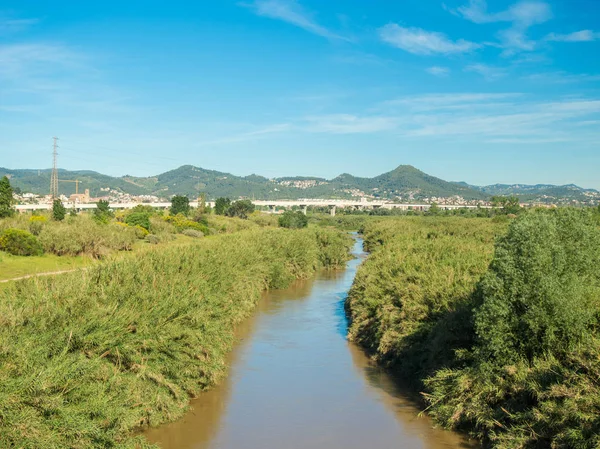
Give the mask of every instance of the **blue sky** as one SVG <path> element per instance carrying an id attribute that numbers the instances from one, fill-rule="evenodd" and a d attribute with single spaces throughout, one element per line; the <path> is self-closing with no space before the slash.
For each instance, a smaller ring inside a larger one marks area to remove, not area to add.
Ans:
<path id="1" fill-rule="evenodd" d="M 70 169 L 91 169 L 114 175 L 153 175 L 186 163 L 241 175 L 256 173 L 267 176 L 302 175 L 333 177 L 345 171 L 360 176 L 373 176 L 407 163 L 441 178 L 478 184 L 507 183 L 572 183 L 600 189 L 600 1 L 594 0 L 501 1 L 497 0 L 327 0 L 112 1 L 96 2 L 3 0 L 0 6 L 0 166 L 12 168 L 41 168 L 50 167 L 52 135 L 60 137 L 59 166 Z"/>

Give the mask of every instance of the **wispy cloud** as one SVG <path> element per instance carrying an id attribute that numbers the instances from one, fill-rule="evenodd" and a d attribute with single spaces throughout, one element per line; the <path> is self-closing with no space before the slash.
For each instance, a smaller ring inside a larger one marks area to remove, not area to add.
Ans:
<path id="1" fill-rule="evenodd" d="M 410 27 L 403 27 L 397 24 L 392 23 L 384 26 L 379 29 L 379 36 L 385 42 L 391 45 L 402 49 L 411 53 L 424 55 L 439 54 L 467 53 L 480 48 L 480 44 L 461 39 L 454 41 L 448 38 L 445 34 L 438 32 L 432 32 L 420 28 Z"/>
<path id="2" fill-rule="evenodd" d="M 548 41 L 567 42 L 588 42 L 600 39 L 600 32 L 595 32 L 591 30 L 583 30 L 567 34 L 563 34 L 551 33 L 547 35 L 545 39 Z"/>
<path id="3" fill-rule="evenodd" d="M 309 117 L 299 120 L 295 125 L 296 130 L 333 134 L 392 133 L 400 137 L 415 139 L 445 138 L 460 141 L 478 141 L 482 143 L 512 143 L 529 144 L 559 142 L 590 142 L 600 138 L 600 130 L 583 124 L 595 122 L 600 119 L 600 99 L 559 98 L 554 101 L 538 101 L 519 93 L 460 93 L 456 94 L 433 94 L 400 98 L 384 102 L 370 114 L 335 114 Z M 578 126 L 579 131 L 573 132 L 573 126 Z"/>
<path id="4" fill-rule="evenodd" d="M 0 14 L 0 33 L 9 33 L 21 31 L 40 22 L 39 19 L 35 18 L 23 19 L 14 19 L 5 17 Z"/>
<path id="5" fill-rule="evenodd" d="M 562 71 L 556 71 L 552 72 L 547 72 L 535 73 L 524 76 L 523 79 L 524 79 L 538 83 L 540 82 L 554 84 L 568 84 L 572 83 L 595 82 L 600 81 L 600 74 L 591 74 L 583 73 L 575 74 Z"/>
<path id="6" fill-rule="evenodd" d="M 313 116 L 304 119 L 305 123 L 304 127 L 307 131 L 336 134 L 358 134 L 379 132 L 393 129 L 397 127 L 397 119 L 393 117 L 379 116 L 360 116 L 349 114 L 329 114 L 331 115 Z"/>
<path id="7" fill-rule="evenodd" d="M 506 70 L 502 68 L 490 66 L 485 64 L 478 63 L 469 65 L 463 69 L 467 72 L 472 72 L 477 73 L 484 77 L 488 81 L 494 81 L 503 77 L 506 76 Z"/>
<path id="8" fill-rule="evenodd" d="M 351 41 L 351 39 L 336 33 L 318 23 L 309 12 L 305 11 L 303 7 L 295 0 L 256 0 L 252 3 L 241 3 L 241 5 L 252 9 L 257 15 L 270 18 L 284 21 L 312 33 L 329 39 Z"/>
<path id="9" fill-rule="evenodd" d="M 552 18 L 552 11 L 549 4 L 543 1 L 532 1 L 528 0 L 515 3 L 505 10 L 494 13 L 488 12 L 487 3 L 485 0 L 470 0 L 469 4 L 451 12 L 477 24 L 500 22 L 508 22 L 513 23 L 511 27 L 498 33 L 498 37 L 504 50 L 504 55 L 511 55 L 519 51 L 533 51 L 536 47 L 536 42 L 528 37 L 527 33 L 529 28 L 534 25 L 544 23 Z"/>
<path id="10" fill-rule="evenodd" d="M 446 67 L 437 66 L 433 66 L 426 69 L 426 71 L 430 74 L 439 77 L 445 77 L 449 75 L 450 71 L 450 69 Z"/>

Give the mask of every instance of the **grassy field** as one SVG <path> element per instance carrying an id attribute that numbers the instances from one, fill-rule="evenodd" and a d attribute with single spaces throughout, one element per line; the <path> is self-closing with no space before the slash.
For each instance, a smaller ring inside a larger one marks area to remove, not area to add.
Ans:
<path id="1" fill-rule="evenodd" d="M 225 356 L 232 346 L 234 326 L 252 311 L 264 289 L 286 287 L 293 279 L 311 276 L 320 267 L 334 268 L 345 264 L 352 241 L 349 235 L 330 229 L 307 229 L 298 231 L 258 228 L 200 240 L 192 244 L 141 252 L 130 257 L 108 260 L 87 270 L 49 278 L 43 277 L 10 283 L 0 291 L 0 447 L 31 448 L 131 448 L 148 446 L 141 437 L 135 435 L 136 429 L 176 419 L 185 412 L 190 397 L 212 386 L 226 373 Z"/>
<path id="2" fill-rule="evenodd" d="M 469 433 L 491 447 L 500 449 L 535 448 L 563 448 L 592 449 L 600 447 L 600 274 L 600 214 L 590 210 L 561 209 L 552 211 L 529 211 L 510 221 L 509 225 L 486 219 L 419 217 L 370 222 L 365 225 L 365 242 L 372 254 L 359 270 L 346 305 L 351 321 L 350 338 L 364 346 L 380 362 L 405 379 L 423 395 L 427 413 L 444 426 Z"/>

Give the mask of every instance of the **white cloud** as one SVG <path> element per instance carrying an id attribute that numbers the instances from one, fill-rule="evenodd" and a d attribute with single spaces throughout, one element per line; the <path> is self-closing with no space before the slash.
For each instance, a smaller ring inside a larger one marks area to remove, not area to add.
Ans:
<path id="1" fill-rule="evenodd" d="M 519 51 L 531 51 L 535 49 L 536 43 L 527 36 L 528 29 L 534 25 L 544 23 L 552 18 L 552 11 L 549 4 L 543 1 L 532 1 L 528 0 L 518 2 L 512 5 L 506 10 L 494 13 L 488 12 L 486 0 L 470 0 L 468 6 L 463 6 L 452 12 L 468 20 L 479 24 L 499 22 L 508 22 L 512 23 L 511 28 L 498 32 L 498 38 L 500 39 L 505 55 L 511 55 Z"/>
<path id="2" fill-rule="evenodd" d="M 329 114 L 331 115 L 313 116 L 305 118 L 307 124 L 306 129 L 313 132 L 329 133 L 334 134 L 353 134 L 372 133 L 390 130 L 397 127 L 396 119 L 393 117 L 380 116 L 362 117 L 350 114 Z"/>
<path id="3" fill-rule="evenodd" d="M 382 40 L 387 43 L 411 53 L 427 55 L 434 54 L 441 54 L 464 53 L 472 51 L 481 47 L 481 45 L 462 39 L 455 41 L 450 40 L 445 34 L 437 32 L 432 32 L 413 27 L 408 28 L 400 26 L 396 24 L 388 24 L 379 29 L 379 35 Z"/>
<path id="4" fill-rule="evenodd" d="M 450 71 L 450 69 L 446 67 L 434 66 L 430 67 L 425 70 L 432 75 L 440 77 L 444 77 L 449 75 Z"/>
<path id="5" fill-rule="evenodd" d="M 250 4 L 242 4 L 242 6 L 248 7 L 254 11 L 257 15 L 274 19 L 281 20 L 296 26 L 314 34 L 330 39 L 350 41 L 350 39 L 340 35 L 317 23 L 302 7 L 296 0 L 256 0 Z"/>
<path id="6" fill-rule="evenodd" d="M 588 42 L 600 39 L 600 32 L 595 32 L 591 30 L 583 30 L 567 34 L 561 34 L 551 33 L 545 37 L 547 41 L 568 42 Z"/>
<path id="7" fill-rule="evenodd" d="M 487 65 L 479 63 L 477 64 L 472 64 L 464 68 L 466 72 L 474 72 L 479 74 L 489 81 L 493 81 L 506 76 L 506 72 L 504 69 Z"/>

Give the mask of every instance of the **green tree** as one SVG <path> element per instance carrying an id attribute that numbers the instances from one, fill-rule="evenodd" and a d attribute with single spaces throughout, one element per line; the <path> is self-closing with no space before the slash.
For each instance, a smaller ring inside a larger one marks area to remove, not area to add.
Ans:
<path id="1" fill-rule="evenodd" d="M 150 215 L 146 213 L 142 212 L 137 212 L 129 214 L 125 218 L 125 223 L 130 226 L 139 226 L 149 231 L 150 227 L 150 218 L 149 220 Z"/>
<path id="2" fill-rule="evenodd" d="M 441 211 L 441 210 L 437 204 L 438 203 L 433 202 L 428 210 L 428 214 L 431 215 L 439 215 Z"/>
<path id="3" fill-rule="evenodd" d="M 72 207 L 69 212 L 69 215 L 72 217 L 76 217 L 77 215 L 77 210 L 73 207 Z"/>
<path id="4" fill-rule="evenodd" d="M 96 203 L 96 208 L 94 211 L 94 220 L 99 223 L 103 223 L 105 224 L 109 222 L 113 218 L 113 214 L 109 206 L 109 202 L 106 200 L 101 200 Z"/>
<path id="5" fill-rule="evenodd" d="M 230 206 L 232 201 L 228 198 L 221 197 L 216 199 L 215 204 L 215 214 L 220 215 L 225 215 L 227 210 Z"/>
<path id="6" fill-rule="evenodd" d="M 174 195 L 171 200 L 171 206 L 170 211 L 171 215 L 175 215 L 182 214 L 186 216 L 188 215 L 190 211 L 189 198 L 185 196 L 179 195 Z"/>
<path id="7" fill-rule="evenodd" d="M 13 190 L 10 184 L 10 182 L 7 176 L 5 176 L 0 179 L 0 218 L 4 218 L 12 216 L 15 212 L 13 207 L 14 201 L 13 194 Z"/>
<path id="8" fill-rule="evenodd" d="M 498 208 L 502 208 L 504 214 L 517 214 L 522 211 L 522 207 L 521 207 L 519 202 L 519 198 L 514 196 L 507 197 L 503 196 L 493 196 L 491 199 L 492 206 Z"/>
<path id="9" fill-rule="evenodd" d="M 297 229 L 304 228 L 308 226 L 308 218 L 304 213 L 300 211 L 296 211 L 296 212 L 288 210 L 283 213 L 279 218 L 278 222 L 280 227 L 288 228 L 293 229 Z"/>
<path id="10" fill-rule="evenodd" d="M 63 202 L 59 199 L 55 199 L 53 202 L 52 213 L 53 219 L 57 221 L 61 221 L 65 219 L 66 213 L 66 209 L 62 203 Z"/>
<path id="11" fill-rule="evenodd" d="M 565 354 L 584 338 L 590 335 L 598 324 L 600 309 L 600 232 L 591 214 L 585 210 L 564 209 L 551 212 L 526 214 L 511 223 L 507 234 L 498 240 L 493 261 L 488 272 L 483 278 L 479 287 L 482 303 L 475 315 L 476 333 L 479 338 L 478 348 L 481 360 L 496 360 L 498 365 L 510 364 L 520 359 L 531 362 L 537 357 L 546 354 Z"/>
<path id="12" fill-rule="evenodd" d="M 249 200 L 241 200 L 234 202 L 230 205 L 225 214 L 230 217 L 239 217 L 237 218 L 247 219 L 250 214 L 254 212 L 256 206 Z"/>

